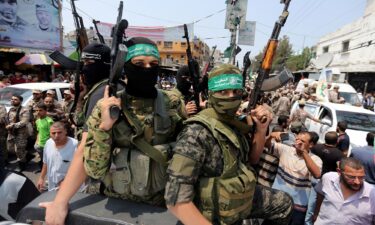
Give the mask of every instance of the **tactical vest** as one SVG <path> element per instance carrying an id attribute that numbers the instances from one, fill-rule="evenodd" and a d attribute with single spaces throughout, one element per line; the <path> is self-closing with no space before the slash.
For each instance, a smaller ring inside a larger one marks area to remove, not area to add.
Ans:
<path id="1" fill-rule="evenodd" d="M 128 109 L 123 101 L 122 109 L 123 114 L 120 120 L 114 126 L 112 130 L 113 144 L 114 148 L 112 152 L 112 166 L 109 173 L 105 176 L 104 181 L 107 188 L 105 192 L 108 196 L 145 202 L 156 205 L 161 205 L 164 203 L 163 194 L 167 179 L 166 169 L 167 169 L 168 154 L 172 148 L 175 142 L 171 142 L 175 127 L 175 122 L 171 117 L 169 105 L 169 99 L 164 92 L 158 90 L 158 95 L 153 104 L 153 108 L 154 112 L 145 116 L 142 120 L 139 119 L 140 115 L 136 115 Z"/>
<path id="2" fill-rule="evenodd" d="M 224 165 L 223 171 L 220 177 L 201 177 L 199 180 L 199 186 L 197 200 L 199 209 L 206 218 L 215 223 L 226 224 L 231 224 L 247 218 L 250 214 L 252 206 L 253 196 L 255 191 L 256 181 L 255 173 L 250 169 L 248 169 L 234 153 L 230 151 L 229 142 L 240 150 L 241 156 L 247 160 L 247 150 L 249 147 L 244 136 L 236 134 L 230 127 L 216 119 L 211 115 L 210 110 L 204 110 L 195 116 L 184 122 L 187 123 L 199 123 L 205 126 L 213 135 L 222 150 Z"/>
<path id="3" fill-rule="evenodd" d="M 80 129 L 81 130 L 84 125 L 87 118 L 85 118 L 85 115 L 88 109 L 89 104 L 89 100 L 92 93 L 94 92 L 105 83 L 109 82 L 108 81 L 108 79 L 104 79 L 94 85 L 86 95 L 84 96 L 83 101 L 84 102 L 82 111 L 77 114 L 76 117 L 76 121 L 77 125 Z M 80 132 L 81 134 L 81 131 Z"/>

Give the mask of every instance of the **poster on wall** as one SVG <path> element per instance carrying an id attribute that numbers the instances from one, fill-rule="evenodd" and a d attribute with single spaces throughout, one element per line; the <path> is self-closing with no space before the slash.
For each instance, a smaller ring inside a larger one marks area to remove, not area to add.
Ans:
<path id="1" fill-rule="evenodd" d="M 17 47 L 38 49 L 45 50 L 61 50 L 61 35 L 59 5 L 58 0 L 0 0 L 0 47 Z"/>

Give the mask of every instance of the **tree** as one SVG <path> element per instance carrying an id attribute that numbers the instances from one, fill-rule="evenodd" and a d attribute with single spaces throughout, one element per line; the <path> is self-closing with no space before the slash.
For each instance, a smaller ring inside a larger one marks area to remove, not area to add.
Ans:
<path id="1" fill-rule="evenodd" d="M 308 65 L 308 64 L 312 57 L 311 50 L 310 48 L 306 47 L 305 47 L 302 52 L 301 54 L 292 56 L 287 60 L 286 64 L 289 69 L 293 71 L 304 70 Z"/>

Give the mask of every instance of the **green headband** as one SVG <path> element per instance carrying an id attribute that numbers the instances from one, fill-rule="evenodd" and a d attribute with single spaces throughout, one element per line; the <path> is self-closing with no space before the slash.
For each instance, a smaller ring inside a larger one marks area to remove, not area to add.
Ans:
<path id="1" fill-rule="evenodd" d="M 238 74 L 224 74 L 217 76 L 213 77 L 208 80 L 208 89 L 211 91 L 218 91 L 230 89 L 242 89 L 243 87 L 243 80 L 242 75 Z"/>
<path id="2" fill-rule="evenodd" d="M 132 58 L 138 56 L 153 56 L 159 60 L 160 58 L 159 52 L 156 46 L 149 44 L 136 44 L 131 46 L 128 48 L 128 52 L 125 61 L 126 62 Z"/>

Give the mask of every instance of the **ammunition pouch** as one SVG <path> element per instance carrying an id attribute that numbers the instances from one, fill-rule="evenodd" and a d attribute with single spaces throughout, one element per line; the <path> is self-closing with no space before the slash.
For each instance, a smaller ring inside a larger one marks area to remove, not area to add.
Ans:
<path id="1" fill-rule="evenodd" d="M 113 159 L 114 169 L 110 170 L 110 172 L 104 180 L 106 186 L 112 188 L 114 192 L 123 195 L 134 195 L 140 197 L 151 196 L 163 190 L 165 187 L 167 179 L 167 174 L 166 172 L 167 166 L 154 160 L 139 150 L 127 148 L 116 148 L 113 152 Z M 166 158 L 172 147 L 170 144 L 165 144 L 161 145 L 152 146 L 156 149 Z"/>
<path id="2" fill-rule="evenodd" d="M 204 178 L 200 179 L 199 194 L 200 209 L 204 216 L 210 220 L 214 221 L 217 216 L 219 217 L 219 221 L 224 224 L 232 224 L 238 221 L 249 217 L 252 207 L 253 197 L 255 189 L 256 181 L 253 171 L 247 169 L 244 164 L 240 163 L 241 170 L 238 175 L 231 177 L 226 177 Z"/>

